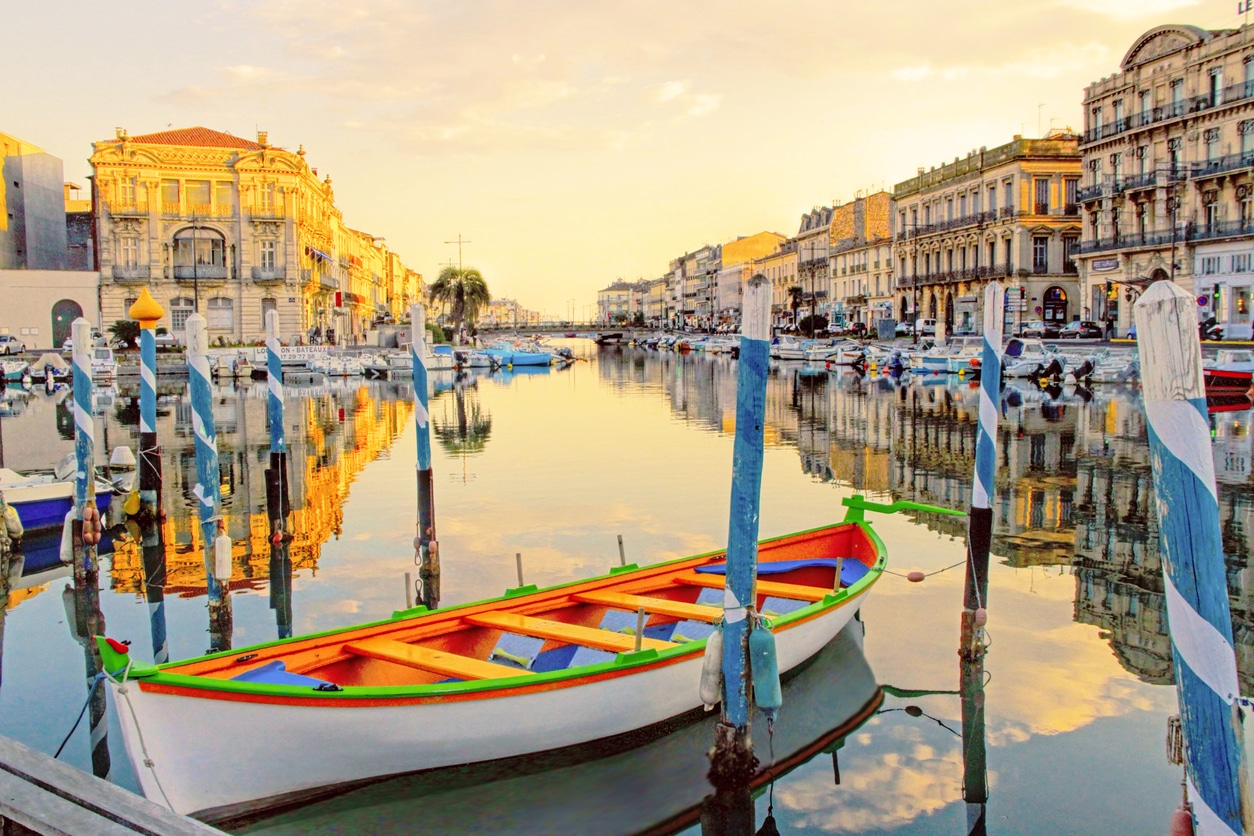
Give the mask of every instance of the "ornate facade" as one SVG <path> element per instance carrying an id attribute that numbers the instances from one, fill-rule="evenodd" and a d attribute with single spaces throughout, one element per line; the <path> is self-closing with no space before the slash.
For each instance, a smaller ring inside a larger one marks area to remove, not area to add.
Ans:
<path id="1" fill-rule="evenodd" d="M 830 233 L 830 268 L 832 322 L 848 327 L 860 322 L 873 328 L 876 320 L 893 318 L 893 273 L 891 221 L 893 198 L 889 193 L 882 191 L 869 195 L 856 197 L 853 202 L 837 206 L 834 210 Z"/>
<path id="2" fill-rule="evenodd" d="M 1194 26 L 1166 25 L 1149 30 L 1132 45 L 1121 62 L 1120 71 L 1085 88 L 1086 128 L 1081 145 L 1086 179 L 1079 196 L 1086 217 L 1079 261 L 1093 318 L 1107 317 L 1117 322 L 1122 334 L 1132 322 L 1131 303 L 1148 282 L 1171 278 L 1204 299 L 1198 314 L 1213 314 L 1225 325 L 1225 337 L 1251 338 L 1251 286 L 1254 282 L 1254 27 L 1209 31 Z"/>
<path id="3" fill-rule="evenodd" d="M 898 313 L 901 319 L 932 318 L 945 325 L 946 333 L 982 331 L 980 300 L 983 287 L 991 280 L 1006 282 L 1010 297 L 1022 299 L 1007 329 L 1024 320 L 1045 320 L 1060 325 L 1090 313 L 1078 303 L 1079 288 L 1076 261 L 1081 232 L 1076 196 L 1081 170 L 1078 136 L 1055 132 L 1043 140 L 1016 138 L 1001 147 L 978 150 L 894 186 L 896 205 L 894 248 Z"/>
<path id="4" fill-rule="evenodd" d="M 421 276 L 405 267 L 380 239 L 345 226 L 334 200 L 331 177 L 322 178 L 307 164 L 303 147 L 294 152 L 270 146 L 265 131 L 254 141 L 199 127 L 132 136 L 120 128 L 113 140 L 93 143 L 94 190 L 101 275 L 101 315 L 106 324 L 122 318 L 144 284 L 168 312 L 164 325 L 179 334 L 189 313 L 199 309 L 206 317 L 213 342 L 253 342 L 264 337 L 264 314 L 271 309 L 279 311 L 284 341 L 296 342 L 335 336 L 338 341 L 359 340 L 375 321 L 399 318 L 422 293 Z"/>

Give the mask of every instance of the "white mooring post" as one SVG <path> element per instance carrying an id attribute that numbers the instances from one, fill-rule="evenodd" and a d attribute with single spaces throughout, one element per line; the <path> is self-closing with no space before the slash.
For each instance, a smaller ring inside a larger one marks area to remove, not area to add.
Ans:
<path id="1" fill-rule="evenodd" d="M 1174 283 L 1160 280 L 1144 293 L 1134 307 L 1142 374 L 1142 385 L 1158 511 L 1165 594 L 1181 718 L 1185 741 L 1188 794 L 1201 835 L 1244 834 L 1250 809 L 1244 759 L 1238 685 L 1208 417 L 1194 298 Z"/>

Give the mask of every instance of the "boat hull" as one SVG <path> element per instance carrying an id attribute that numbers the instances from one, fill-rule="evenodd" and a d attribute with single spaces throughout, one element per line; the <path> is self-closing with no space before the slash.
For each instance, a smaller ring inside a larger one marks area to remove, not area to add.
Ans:
<path id="1" fill-rule="evenodd" d="M 498 759 L 582 744 L 658 724 L 700 706 L 698 689 L 704 641 L 682 656 L 542 687 L 511 689 L 511 695 L 432 697 L 395 704 L 363 699 L 342 705 L 314 699 L 303 705 L 240 699 L 236 694 L 205 691 L 190 699 L 140 680 L 127 685 L 125 695 L 111 682 L 114 699 L 130 703 L 118 711 L 126 749 L 137 766 L 151 760 L 152 768 L 136 768 L 142 789 L 150 799 L 168 798 L 176 811 L 201 815 L 242 804 L 263 809 L 265 800 L 298 791 L 401 773 Z M 840 605 L 777 628 L 778 668 L 786 672 L 821 650 L 853 618 L 870 586 Z M 143 718 L 144 732 L 142 742 L 134 718 Z M 228 734 L 228 729 L 247 729 L 247 734 Z"/>
<path id="2" fill-rule="evenodd" d="M 1239 389 L 1244 390 L 1250 388 L 1254 380 L 1254 373 L 1247 371 L 1232 370 L 1211 368 L 1203 368 L 1204 385 L 1206 390 L 1225 389 Z"/>
<path id="3" fill-rule="evenodd" d="M 74 506 L 73 483 L 51 483 L 30 488 L 13 488 L 5 490 L 5 501 L 15 509 L 24 528 L 27 532 L 63 526 L 66 515 Z M 98 486 L 96 497 L 97 508 L 103 514 L 111 504 L 112 494 L 107 491 L 102 492 Z"/>

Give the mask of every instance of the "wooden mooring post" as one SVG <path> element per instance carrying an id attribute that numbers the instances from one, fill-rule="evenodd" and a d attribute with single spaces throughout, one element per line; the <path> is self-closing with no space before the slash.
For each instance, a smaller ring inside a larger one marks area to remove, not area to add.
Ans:
<path id="1" fill-rule="evenodd" d="M 285 432 L 284 399 L 284 376 L 281 359 L 280 324 L 278 311 L 270 310 L 265 315 L 267 366 L 267 412 L 270 440 L 269 466 L 265 473 L 267 509 L 270 531 L 269 604 L 275 615 L 277 637 L 281 639 L 292 637 L 291 565 L 290 552 L 291 533 L 288 522 L 290 514 L 290 479 Z"/>
<path id="2" fill-rule="evenodd" d="M 427 332 L 425 321 L 425 307 L 415 304 L 411 308 L 411 344 L 413 404 L 417 444 L 416 480 L 417 484 L 417 534 L 415 540 L 415 561 L 418 566 L 422 589 L 422 603 L 430 609 L 439 608 L 439 554 L 435 528 L 435 503 L 433 491 L 427 370 L 425 366 Z"/>
<path id="3" fill-rule="evenodd" d="M 210 629 L 210 652 L 230 649 L 232 638 L 232 618 L 228 579 L 218 577 L 215 556 L 215 542 L 220 531 L 224 530 L 221 507 L 220 472 L 212 405 L 212 380 L 206 352 L 208 347 L 207 324 L 202 314 L 194 313 L 186 320 L 186 339 L 197 477 L 193 492 L 198 501 L 203 546 Z"/>
<path id="4" fill-rule="evenodd" d="M 742 328 L 738 364 L 737 403 L 724 602 L 722 655 L 722 710 L 708 777 L 718 790 L 735 792 L 745 790 L 757 767 L 750 735 L 750 701 L 752 693 L 748 648 L 754 604 L 761 485 L 764 450 L 765 399 L 769 359 L 770 321 L 770 283 L 762 274 L 755 274 L 747 283 L 744 294 Z"/>
<path id="5" fill-rule="evenodd" d="M 140 324 L 140 398 L 139 485 L 140 509 L 134 516 L 140 530 L 146 601 L 149 609 L 150 632 L 154 664 L 160 664 L 169 661 L 169 655 L 164 596 L 164 586 L 167 578 L 162 526 L 162 466 L 156 426 L 157 415 L 156 406 L 157 359 L 155 337 L 156 324 L 166 312 L 145 287 L 127 313 Z"/>
<path id="6" fill-rule="evenodd" d="M 1245 833 L 1251 828 L 1238 683 L 1207 408 L 1194 297 L 1169 280 L 1152 284 L 1134 305 L 1144 402 L 1156 495 L 1165 594 L 1181 720 L 1185 742 L 1186 782 L 1194 820 L 1204 836 Z"/>

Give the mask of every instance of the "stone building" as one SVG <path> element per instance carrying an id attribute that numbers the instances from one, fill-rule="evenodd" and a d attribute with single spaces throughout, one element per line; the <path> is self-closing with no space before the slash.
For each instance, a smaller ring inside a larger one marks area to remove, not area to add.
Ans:
<path id="1" fill-rule="evenodd" d="M 869 195 L 856 197 L 853 202 L 835 206 L 830 231 L 831 323 L 848 327 L 861 323 L 873 329 L 877 320 L 893 318 L 893 273 L 891 219 L 893 199 L 889 193 L 882 191 Z"/>
<path id="2" fill-rule="evenodd" d="M 991 280 L 1003 281 L 1012 300 L 1023 299 L 1007 326 L 1009 332 L 1022 320 L 1033 319 L 1061 324 L 1089 315 L 1089 308 L 1080 302 L 1076 260 L 1081 234 L 1077 195 L 1081 169 L 1078 136 L 1059 131 L 1039 140 L 1017 137 L 1002 146 L 973 152 L 895 185 L 894 249 L 897 301 L 895 307 L 902 319 L 933 318 L 943 325 L 946 333 L 981 332 L 980 301 L 983 287 Z"/>
<path id="3" fill-rule="evenodd" d="M 803 290 L 802 302 L 806 312 L 798 315 L 803 317 L 813 311 L 816 315 L 823 312 L 820 308 L 827 305 L 830 268 L 828 259 L 833 213 L 832 207 L 820 206 L 801 216 L 796 239 L 798 284 Z"/>
<path id="4" fill-rule="evenodd" d="M 1229 337 L 1251 338 L 1251 285 L 1254 281 L 1254 28 L 1207 30 L 1192 26 L 1166 25 L 1149 30 L 1134 42 L 1120 63 L 1120 71 L 1085 88 L 1086 127 L 1081 144 L 1085 181 L 1078 196 L 1084 211 L 1084 234 L 1078 259 L 1092 317 L 1113 319 L 1123 334 L 1132 322 L 1131 303 L 1152 280 L 1172 279 L 1204 301 L 1198 316 L 1215 315 Z"/>
<path id="5" fill-rule="evenodd" d="M 132 136 L 120 128 L 113 140 L 95 142 L 90 160 L 94 170 L 101 312 L 105 324 L 122 318 L 144 284 L 168 312 L 164 325 L 180 333 L 189 314 L 198 309 L 207 317 L 211 341 L 252 342 L 264 337 L 264 314 L 271 309 L 279 311 L 283 340 L 324 339 L 359 341 L 374 322 L 398 318 L 422 295 L 420 276 L 399 262 L 380 239 L 346 226 L 335 203 L 331 180 L 307 164 L 303 147 L 294 152 L 271 146 L 264 131 L 254 141 L 201 127 Z"/>
<path id="6" fill-rule="evenodd" d="M 66 231 L 62 161 L 36 146 L 12 136 L 0 132 L 0 270 L 66 270 Z"/>
<path id="7" fill-rule="evenodd" d="M 793 287 L 801 287 L 798 283 L 798 256 L 796 239 L 784 239 L 775 250 L 754 259 L 751 274 L 761 273 L 769 280 L 772 288 L 772 327 L 792 327 L 803 315 L 799 306 L 794 315 L 792 294 L 788 290 Z M 800 303 L 800 295 L 796 300 Z"/>

